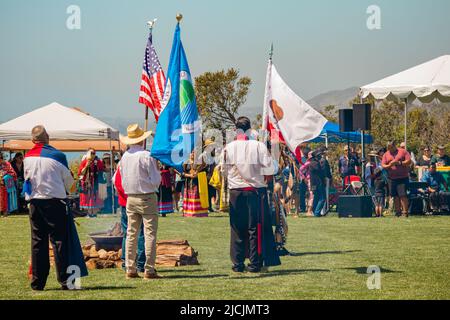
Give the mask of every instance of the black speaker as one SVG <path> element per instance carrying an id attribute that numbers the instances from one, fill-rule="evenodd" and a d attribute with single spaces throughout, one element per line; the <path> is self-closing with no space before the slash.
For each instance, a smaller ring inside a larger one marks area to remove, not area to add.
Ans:
<path id="1" fill-rule="evenodd" d="M 353 131 L 353 110 L 351 109 L 343 109 L 339 110 L 339 128 L 341 132 L 349 132 Z"/>
<path id="2" fill-rule="evenodd" d="M 368 218 L 372 217 L 373 212 L 374 208 L 371 196 L 365 196 L 343 195 L 339 197 L 338 204 L 338 213 L 340 218 L 350 218 L 354 217 L 363 218 Z"/>
<path id="3" fill-rule="evenodd" d="M 371 130 L 371 105 L 369 104 L 354 104 L 353 107 L 353 129 L 354 131 L 358 130 L 362 130 L 367 131 Z"/>
<path id="4" fill-rule="evenodd" d="M 409 199 L 409 210 L 408 210 L 410 215 L 424 215 L 425 213 L 424 201 L 422 197 L 420 196 L 410 196 Z"/>

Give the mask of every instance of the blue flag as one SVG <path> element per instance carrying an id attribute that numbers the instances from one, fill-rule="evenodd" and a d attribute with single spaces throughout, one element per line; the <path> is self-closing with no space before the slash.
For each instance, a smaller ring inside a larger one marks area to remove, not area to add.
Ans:
<path id="1" fill-rule="evenodd" d="M 158 121 L 151 151 L 152 156 L 167 165 L 175 168 L 182 173 L 182 164 L 188 159 L 190 154 L 193 150 L 200 135 L 201 127 L 196 102 L 194 89 L 187 60 L 180 37 L 180 26 L 177 24 L 175 31 L 171 53 L 162 107 L 163 110 Z"/>

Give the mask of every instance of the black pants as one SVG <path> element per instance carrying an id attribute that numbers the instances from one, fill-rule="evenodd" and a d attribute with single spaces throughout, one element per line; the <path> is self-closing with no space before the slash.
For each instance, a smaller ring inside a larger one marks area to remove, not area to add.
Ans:
<path id="1" fill-rule="evenodd" d="M 243 270 L 246 257 L 250 259 L 249 269 L 258 270 L 261 268 L 262 261 L 260 261 L 260 256 L 258 253 L 258 217 L 260 210 L 260 201 L 259 196 L 256 192 L 250 191 L 230 190 L 230 219 L 231 233 L 230 254 L 234 270 L 239 271 Z"/>
<path id="2" fill-rule="evenodd" d="M 447 205 L 450 206 L 450 193 L 448 192 L 434 192 L 430 194 L 430 201 L 433 208 L 433 209 L 440 210 L 443 206 Z"/>
<path id="3" fill-rule="evenodd" d="M 216 197 L 216 189 L 210 185 L 208 185 L 208 195 L 209 207 L 209 211 L 211 211 L 213 210 L 212 203 L 212 198 Z"/>
<path id="4" fill-rule="evenodd" d="M 61 200 L 57 199 L 49 200 L 31 200 L 30 207 L 31 240 L 32 262 L 32 274 L 31 287 L 36 290 L 43 290 L 45 287 L 50 268 L 49 255 L 49 239 L 52 244 L 57 274 L 57 279 L 61 285 L 65 285 L 67 279 L 68 255 L 68 231 L 67 233 L 68 219 L 65 203 Z"/>

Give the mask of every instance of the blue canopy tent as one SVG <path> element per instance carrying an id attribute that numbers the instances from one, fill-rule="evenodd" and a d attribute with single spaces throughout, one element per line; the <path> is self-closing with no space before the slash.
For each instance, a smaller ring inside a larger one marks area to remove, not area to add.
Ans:
<path id="1" fill-rule="evenodd" d="M 317 143 L 324 143 L 328 146 L 328 143 L 349 143 L 347 142 L 356 143 L 361 143 L 362 139 L 361 138 L 361 133 L 357 131 L 353 132 L 340 132 L 339 128 L 339 124 L 334 123 L 330 122 L 327 122 L 322 131 L 320 135 L 316 138 L 308 142 Z M 364 144 L 373 144 L 373 137 L 368 134 L 364 134 Z"/>
<path id="2" fill-rule="evenodd" d="M 351 132 L 341 132 L 338 124 L 331 122 L 327 122 L 324 127 L 320 135 L 316 138 L 308 142 L 317 143 L 325 143 L 327 148 L 329 143 L 361 143 L 362 139 L 361 132 L 357 131 Z M 328 211 L 330 206 L 329 201 L 329 190 L 330 188 L 329 181 L 327 181 L 326 192 L 326 210 Z M 373 144 L 373 137 L 368 134 L 364 134 L 364 144 Z"/>

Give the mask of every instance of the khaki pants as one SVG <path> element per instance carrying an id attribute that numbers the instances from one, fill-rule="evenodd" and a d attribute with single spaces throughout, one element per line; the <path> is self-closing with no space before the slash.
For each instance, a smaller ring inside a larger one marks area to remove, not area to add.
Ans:
<path id="1" fill-rule="evenodd" d="M 137 271 L 136 266 L 136 256 L 139 231 L 141 227 L 142 223 L 144 224 L 145 252 L 146 256 L 145 271 L 148 273 L 155 273 L 156 248 L 158 221 L 157 198 L 155 194 L 145 194 L 141 195 L 128 195 L 126 210 L 127 211 L 128 223 L 126 243 L 126 254 L 125 252 L 126 268 L 127 272 L 134 273 Z"/>

